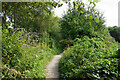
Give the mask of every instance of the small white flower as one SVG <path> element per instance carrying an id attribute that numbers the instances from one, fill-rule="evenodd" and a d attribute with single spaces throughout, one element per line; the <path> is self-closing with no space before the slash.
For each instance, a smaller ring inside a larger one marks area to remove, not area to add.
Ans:
<path id="1" fill-rule="evenodd" d="M 39 55 L 36 55 L 36 59 L 38 56 Z"/>
<path id="2" fill-rule="evenodd" d="M 31 71 L 27 70 L 28 73 Z"/>

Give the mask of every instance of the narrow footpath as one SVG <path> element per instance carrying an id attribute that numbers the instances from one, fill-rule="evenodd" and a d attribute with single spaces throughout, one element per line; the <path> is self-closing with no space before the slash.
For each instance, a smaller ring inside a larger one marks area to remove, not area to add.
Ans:
<path id="1" fill-rule="evenodd" d="M 55 55 L 53 59 L 48 65 L 46 69 L 46 79 L 55 78 L 59 78 L 59 72 L 58 68 L 59 64 L 59 61 L 63 54 L 62 52 L 61 54 L 57 55 Z"/>

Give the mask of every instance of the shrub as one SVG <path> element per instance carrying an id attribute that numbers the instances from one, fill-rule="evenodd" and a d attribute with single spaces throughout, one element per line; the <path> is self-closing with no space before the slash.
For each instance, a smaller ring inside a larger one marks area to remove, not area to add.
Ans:
<path id="1" fill-rule="evenodd" d="M 112 27 L 108 27 L 108 29 L 112 37 L 114 37 L 116 41 L 118 41 L 120 44 L 120 27 L 114 26 Z"/>
<path id="2" fill-rule="evenodd" d="M 45 69 L 48 63 L 52 59 L 54 54 L 58 54 L 60 52 L 56 53 L 55 51 L 57 51 L 57 48 L 53 47 L 55 48 L 50 48 L 49 46 L 45 46 L 47 45 L 43 43 L 36 44 L 35 42 L 33 46 L 31 45 L 25 44 L 26 40 L 23 36 L 22 31 L 19 31 L 13 34 L 13 31 L 9 29 L 3 29 L 2 40 L 2 76 L 3 80 L 5 78 L 18 78 L 16 79 L 23 78 L 44 78 L 46 77 L 45 73 Z"/>
<path id="3" fill-rule="evenodd" d="M 84 37 L 80 39 L 81 38 L 76 38 L 74 41 L 74 45 L 69 48 L 65 51 L 63 56 L 60 60 L 59 66 L 60 72 L 60 77 L 63 78 L 74 78 L 89 79 L 93 80 L 94 79 L 116 79 L 118 71 L 117 72 L 118 64 L 118 60 L 115 58 L 108 58 L 112 55 L 116 55 L 116 52 L 118 47 L 118 43 L 114 42 L 106 41 L 106 39 L 100 38 L 90 38 L 86 36 L 84 36 Z"/>
<path id="4" fill-rule="evenodd" d="M 17 34 L 12 34 L 12 30 L 8 29 L 10 30 L 6 29 L 3 29 L 2 40 L 2 60 L 3 64 L 2 62 L 3 66 L 2 77 L 5 78 L 6 76 L 6 78 L 10 77 L 8 78 L 13 78 L 17 76 L 17 71 L 20 71 L 14 67 L 19 64 L 20 64 L 20 59 L 22 56 L 22 44 L 24 44 L 24 40 L 21 39 L 22 40 L 18 40 L 21 38 L 19 37 L 22 37 L 22 33 L 21 32 L 15 33 Z M 16 74 L 15 73 L 16 71 Z"/>

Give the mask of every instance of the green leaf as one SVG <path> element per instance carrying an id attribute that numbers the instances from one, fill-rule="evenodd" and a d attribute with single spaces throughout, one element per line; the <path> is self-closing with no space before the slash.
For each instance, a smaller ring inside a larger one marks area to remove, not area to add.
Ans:
<path id="1" fill-rule="evenodd" d="M 80 13 L 83 13 L 83 11 L 80 11 Z"/>
<path id="2" fill-rule="evenodd" d="M 97 23 L 99 23 L 99 21 L 98 17 L 96 17 L 94 18 Z"/>
<path id="3" fill-rule="evenodd" d="M 75 9 L 77 9 L 77 6 L 75 6 Z"/>
<path id="4" fill-rule="evenodd" d="M 93 2 L 99 3 L 98 2 L 102 0 L 95 0 Z M 92 0 L 87 0 L 90 2 L 92 2 Z"/>
<path id="5" fill-rule="evenodd" d="M 88 0 L 90 2 L 93 0 Z"/>
<path id="6" fill-rule="evenodd" d="M 94 2 L 98 3 L 100 0 L 94 0 Z"/>
<path id="7" fill-rule="evenodd" d="M 96 6 L 95 2 L 93 2 L 93 5 Z"/>
<path id="8" fill-rule="evenodd" d="M 91 17 L 90 15 L 89 19 L 93 19 L 92 15 Z"/>

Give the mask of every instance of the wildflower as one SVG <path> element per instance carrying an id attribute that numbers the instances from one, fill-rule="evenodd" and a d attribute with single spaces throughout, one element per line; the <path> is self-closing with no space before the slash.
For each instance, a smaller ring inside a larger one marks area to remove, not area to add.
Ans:
<path id="1" fill-rule="evenodd" d="M 31 71 L 27 70 L 28 73 Z"/>
<path id="2" fill-rule="evenodd" d="M 39 55 L 36 55 L 36 59 L 38 56 Z"/>

